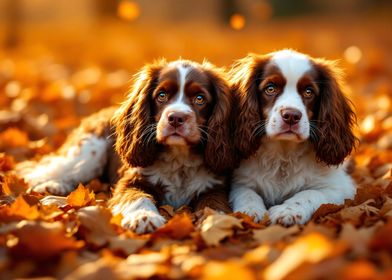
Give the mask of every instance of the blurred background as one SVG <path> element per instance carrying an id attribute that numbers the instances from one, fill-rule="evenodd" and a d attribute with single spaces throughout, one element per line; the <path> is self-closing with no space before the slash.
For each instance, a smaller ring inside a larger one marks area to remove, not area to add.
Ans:
<path id="1" fill-rule="evenodd" d="M 305 0 L 290 1 L 276 0 L 141 0 L 137 1 L 119 0 L 0 0 L 0 151 L 6 151 L 19 160 L 47 152 L 60 145 L 69 131 L 79 123 L 80 118 L 101 108 L 121 102 L 128 87 L 131 76 L 144 64 L 158 58 L 176 59 L 180 57 L 200 61 L 205 58 L 219 66 L 229 66 L 235 60 L 250 52 L 265 53 L 284 48 L 291 48 L 319 57 L 338 59 L 346 74 L 347 92 L 355 105 L 359 118 L 359 129 L 364 141 L 377 141 L 388 133 L 391 140 L 392 120 L 391 114 L 392 102 L 392 0 L 333 0 L 327 1 Z M 22 149 L 28 143 L 29 149 Z"/>

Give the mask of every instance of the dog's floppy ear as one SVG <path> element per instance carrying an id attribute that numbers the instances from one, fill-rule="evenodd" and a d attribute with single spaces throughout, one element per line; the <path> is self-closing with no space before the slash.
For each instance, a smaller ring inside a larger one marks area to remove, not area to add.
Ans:
<path id="1" fill-rule="evenodd" d="M 234 167 L 234 157 L 232 140 L 233 136 L 230 127 L 230 120 L 233 101 L 227 79 L 223 70 L 215 67 L 207 62 L 203 62 L 203 66 L 204 70 L 208 77 L 211 86 L 212 94 L 214 95 L 215 103 L 208 121 L 207 142 L 205 147 L 204 156 L 206 164 L 215 172 L 220 173 L 228 171 Z"/>
<path id="2" fill-rule="evenodd" d="M 343 162 L 345 157 L 349 155 L 355 146 L 357 139 L 353 133 L 353 126 L 356 122 L 356 117 L 351 107 L 351 103 L 345 96 L 342 90 L 342 86 L 340 80 L 342 75 L 340 70 L 336 66 L 334 62 L 325 61 L 321 59 L 314 60 L 314 65 L 318 73 L 318 84 L 320 88 L 320 97 L 317 104 L 318 108 L 316 124 L 318 128 L 316 132 L 318 136 L 312 140 L 316 153 L 317 159 L 329 165 L 337 165 Z"/>
<path id="3" fill-rule="evenodd" d="M 116 139 L 115 148 L 122 160 L 132 166 L 146 167 L 152 164 L 156 158 L 159 151 L 159 147 L 154 138 L 150 134 L 156 132 L 153 131 L 154 119 L 152 115 L 151 95 L 157 84 L 157 79 L 165 61 L 161 61 L 156 63 L 144 66 L 135 76 L 132 87 L 125 101 L 117 111 L 111 122 L 115 127 Z"/>
<path id="4" fill-rule="evenodd" d="M 234 103 L 233 118 L 235 130 L 234 135 L 234 145 L 241 158 L 247 158 L 255 152 L 259 148 L 263 132 L 259 130 L 262 120 L 261 104 L 259 104 L 258 91 L 258 86 L 263 75 L 263 71 L 269 60 L 269 56 L 258 56 L 250 53 L 248 56 L 235 62 L 229 74 L 230 76 L 231 89 L 234 97 Z"/>

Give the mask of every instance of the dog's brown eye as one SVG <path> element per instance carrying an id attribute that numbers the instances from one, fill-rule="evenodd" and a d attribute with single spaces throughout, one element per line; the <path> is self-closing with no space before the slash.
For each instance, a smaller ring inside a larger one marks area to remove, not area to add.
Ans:
<path id="1" fill-rule="evenodd" d="M 198 105 L 203 105 L 205 103 L 205 99 L 203 95 L 197 95 L 194 100 L 194 103 Z"/>
<path id="2" fill-rule="evenodd" d="M 158 93 L 158 97 L 157 98 L 159 102 L 166 102 L 167 100 L 167 93 L 165 91 L 161 91 Z"/>
<path id="3" fill-rule="evenodd" d="M 303 94 L 305 98 L 310 98 L 314 95 L 314 91 L 312 87 L 307 87 L 304 92 Z"/>
<path id="4" fill-rule="evenodd" d="M 276 85 L 272 83 L 270 83 L 265 87 L 264 92 L 268 95 L 275 95 L 277 90 Z"/>

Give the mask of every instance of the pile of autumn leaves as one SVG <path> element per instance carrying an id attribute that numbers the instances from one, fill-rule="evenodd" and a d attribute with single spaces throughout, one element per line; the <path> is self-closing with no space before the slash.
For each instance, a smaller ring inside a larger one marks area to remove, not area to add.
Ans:
<path id="1" fill-rule="evenodd" d="M 261 224 L 256 224 L 247 216 L 238 214 L 222 215 L 208 209 L 195 213 L 184 207 L 175 212 L 168 206 L 161 207 L 160 211 L 170 222 L 152 234 L 138 236 L 120 227 L 121 216 L 112 216 L 106 205 L 109 193 L 108 186 L 95 179 L 85 186 L 81 185 L 66 197 L 46 196 L 36 193 L 26 193 L 28 186 L 19 178 L 12 174 L 14 159 L 4 154 L 0 154 L 0 183 L 1 189 L 0 224 L 0 264 L 1 274 L 7 278 L 43 276 L 71 279 L 124 279 L 156 277 L 160 278 L 249 279 L 387 279 L 392 276 L 392 184 L 389 164 L 391 159 L 388 153 L 369 156 L 368 165 L 356 167 L 353 175 L 357 180 L 362 181 L 355 200 L 346 202 L 344 206 L 324 205 L 316 212 L 308 225 L 285 228 L 277 225 L 270 225 L 267 217 Z M 368 179 L 378 169 L 378 178 Z"/>

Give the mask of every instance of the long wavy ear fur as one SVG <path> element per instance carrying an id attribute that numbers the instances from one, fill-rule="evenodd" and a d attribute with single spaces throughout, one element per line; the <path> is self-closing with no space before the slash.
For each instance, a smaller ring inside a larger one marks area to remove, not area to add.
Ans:
<path id="1" fill-rule="evenodd" d="M 320 97 L 317 105 L 319 108 L 316 116 L 318 128 L 316 132 L 318 133 L 317 138 L 312 140 L 316 153 L 316 158 L 328 165 L 337 165 L 343 162 L 345 157 L 349 155 L 355 146 L 357 139 L 353 133 L 353 126 L 356 122 L 356 117 L 351 107 L 351 103 L 345 96 L 342 90 L 341 79 L 341 72 L 336 66 L 334 62 L 325 61 L 321 59 L 316 59 L 313 63 L 318 73 L 319 77 L 318 83 L 320 88 Z"/>
<path id="2" fill-rule="evenodd" d="M 230 127 L 230 120 L 233 101 L 224 71 L 206 62 L 204 62 L 202 66 L 209 79 L 215 100 L 215 104 L 208 122 L 208 138 L 204 153 L 204 158 L 207 165 L 214 171 L 220 173 L 227 171 L 233 168 L 234 164 L 234 158 L 232 140 L 233 138 Z"/>
<path id="3" fill-rule="evenodd" d="M 258 93 L 258 85 L 263 74 L 264 67 L 269 63 L 269 56 L 261 56 L 250 54 L 248 56 L 235 62 L 230 72 L 230 76 L 231 88 L 234 99 L 235 109 L 233 110 L 234 130 L 234 145 L 241 158 L 247 158 L 257 151 L 260 145 L 261 139 L 263 135 L 257 131 L 262 119 L 261 104 L 259 104 Z"/>
<path id="4" fill-rule="evenodd" d="M 116 139 L 115 148 L 122 160 L 132 166 L 146 167 L 152 164 L 156 158 L 159 151 L 159 145 L 153 140 L 149 139 L 150 134 L 149 130 L 154 124 L 154 119 L 152 115 L 151 99 L 151 95 L 156 85 L 160 71 L 166 62 L 162 60 L 156 63 L 148 65 L 142 68 L 140 72 L 135 75 L 133 86 L 125 101 L 117 111 L 111 122 L 115 127 Z"/>

